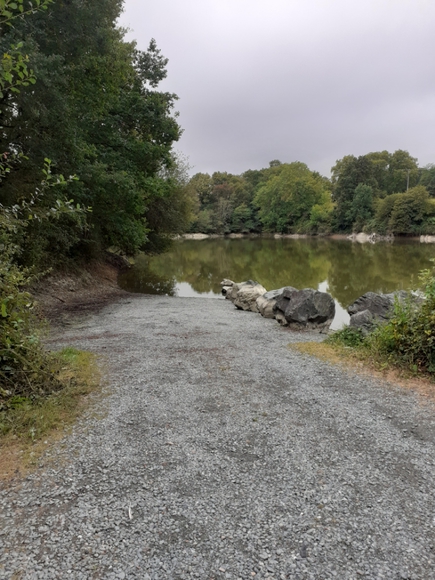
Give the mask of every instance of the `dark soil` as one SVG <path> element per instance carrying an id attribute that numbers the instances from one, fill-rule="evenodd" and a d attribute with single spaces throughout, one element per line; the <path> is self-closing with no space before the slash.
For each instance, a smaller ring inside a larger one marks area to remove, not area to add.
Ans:
<path id="1" fill-rule="evenodd" d="M 114 259 L 109 258 L 104 261 L 94 262 L 73 272 L 69 271 L 64 272 L 58 271 L 42 279 L 32 287 L 31 292 L 35 300 L 40 316 L 49 321 L 51 325 L 60 326 L 69 325 L 72 319 L 97 312 L 105 306 L 130 294 L 117 286 L 117 278 L 120 271 L 125 267 Z"/>

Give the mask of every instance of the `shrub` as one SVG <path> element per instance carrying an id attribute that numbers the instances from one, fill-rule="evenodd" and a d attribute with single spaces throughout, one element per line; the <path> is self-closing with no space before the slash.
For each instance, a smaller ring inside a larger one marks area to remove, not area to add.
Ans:
<path id="1" fill-rule="evenodd" d="M 363 333 L 358 329 L 347 327 L 342 329 L 337 331 L 333 334 L 327 338 L 327 342 L 331 344 L 335 344 L 347 347 L 358 347 L 362 345 L 364 341 Z"/>
<path id="2" fill-rule="evenodd" d="M 35 315 L 33 302 L 29 293 L 24 290 L 31 278 L 29 270 L 21 268 L 13 262 L 14 255 L 19 251 L 12 241 L 12 234 L 21 225 L 20 221 L 11 213 L 0 207 L 0 369 L 0 409 L 13 405 L 22 397 L 33 399 L 50 392 L 61 386 L 54 376 L 53 369 L 54 361 L 53 357 L 44 351 L 40 341 L 38 330 L 39 325 Z"/>
<path id="3" fill-rule="evenodd" d="M 418 307 L 412 300 L 402 303 L 397 301 L 394 306 L 393 314 L 387 323 L 379 326 L 367 339 L 367 344 L 372 352 L 399 366 L 408 368 L 414 372 L 419 371 L 427 372 L 431 374 L 435 373 L 435 271 L 426 270 L 421 273 L 420 278 L 422 285 L 422 292 L 424 299 Z"/>

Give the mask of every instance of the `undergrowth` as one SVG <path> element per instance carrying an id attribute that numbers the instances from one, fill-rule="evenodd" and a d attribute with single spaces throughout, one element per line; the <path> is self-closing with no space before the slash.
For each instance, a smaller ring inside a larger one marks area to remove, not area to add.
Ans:
<path id="1" fill-rule="evenodd" d="M 54 431 L 63 429 L 74 421 L 82 412 L 87 403 L 86 395 L 98 389 L 101 379 L 94 355 L 71 348 L 67 348 L 51 356 L 56 366 L 53 370 L 53 378 L 56 382 L 56 390 L 49 395 L 39 396 L 17 396 L 9 400 L 0 412 L 0 444 L 19 440 L 23 443 L 34 443 Z"/>
<path id="2" fill-rule="evenodd" d="M 393 368 L 398 368 L 413 374 L 424 374 L 433 380 L 435 376 L 435 269 L 422 271 L 419 277 L 422 284 L 421 289 L 422 301 L 418 303 L 414 300 L 402 301 L 396 300 L 390 317 L 386 322 L 380 323 L 365 337 L 360 330 L 348 327 L 336 332 L 325 341 L 329 344 L 352 350 L 360 359 L 368 360 L 380 369 Z"/>

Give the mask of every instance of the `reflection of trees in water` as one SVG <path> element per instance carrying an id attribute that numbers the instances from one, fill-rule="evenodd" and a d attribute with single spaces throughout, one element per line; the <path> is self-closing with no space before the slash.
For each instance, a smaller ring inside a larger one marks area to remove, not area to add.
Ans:
<path id="1" fill-rule="evenodd" d="M 160 275 L 150 268 L 150 258 L 142 255 L 137 257 L 136 262 L 134 267 L 124 272 L 119 276 L 118 281 L 119 285 L 126 290 L 137 293 L 166 295 L 175 295 L 175 291 L 176 279 L 171 275 Z"/>
<path id="2" fill-rule="evenodd" d="M 290 240 L 295 243 L 289 244 L 289 240 L 255 239 L 228 240 L 218 239 L 219 240 L 187 241 L 176 245 L 170 253 L 153 258 L 151 265 L 152 269 L 161 276 L 172 274 L 178 282 L 188 282 L 196 292 L 220 292 L 220 282 L 225 277 L 238 281 L 253 279 L 261 283 L 268 289 L 291 285 L 300 288 L 309 286 L 317 288 L 318 284 L 327 278 L 330 265 L 325 257 L 318 254 L 318 244 L 307 244 L 305 240 Z"/>
<path id="3" fill-rule="evenodd" d="M 238 282 L 252 278 L 264 285 L 268 290 L 288 285 L 298 288 L 310 287 L 317 288 L 320 283 L 327 280 L 331 294 L 345 307 L 368 290 L 388 292 L 401 288 L 415 288 L 418 283 L 418 273 L 421 269 L 431 267 L 430 259 L 435 256 L 435 247 L 414 242 L 387 244 L 354 244 L 349 241 L 311 238 L 298 240 L 260 238 L 256 239 L 211 239 L 200 241 L 188 240 L 175 244 L 170 252 L 151 258 L 139 256 L 135 268 L 123 276 L 129 279 L 128 286 L 121 280 L 123 287 L 140 292 L 151 292 L 150 288 L 158 288 L 159 293 L 174 294 L 175 282 L 188 282 L 197 293 L 220 292 L 220 282 L 225 276 Z"/>
<path id="4" fill-rule="evenodd" d="M 421 270 L 432 266 L 430 259 L 435 256 L 435 248 L 414 242 L 397 242 L 393 244 L 349 244 L 345 242 L 337 241 L 331 248 L 331 268 L 328 281 L 331 294 L 345 307 L 367 291 L 382 292 L 386 293 L 401 289 L 414 289 L 418 287 L 418 275 Z"/>

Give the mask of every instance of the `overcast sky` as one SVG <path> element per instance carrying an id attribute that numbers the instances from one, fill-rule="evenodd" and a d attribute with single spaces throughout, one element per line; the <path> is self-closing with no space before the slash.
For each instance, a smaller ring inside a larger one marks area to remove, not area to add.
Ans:
<path id="1" fill-rule="evenodd" d="M 406 149 L 419 160 L 420 166 L 435 162 L 435 0 L 125 0 L 125 11 L 119 23 L 131 29 L 127 38 L 136 40 L 139 48 L 146 49 L 152 37 L 168 60 L 168 77 L 160 87 L 178 94 L 177 110 L 184 133 L 176 148 L 188 156 L 193 173 L 223 171 L 239 174 L 248 169 L 260 169 L 276 158 L 284 162 L 300 161 L 327 176 L 336 160 L 348 154 L 361 155 L 372 151 Z"/>

